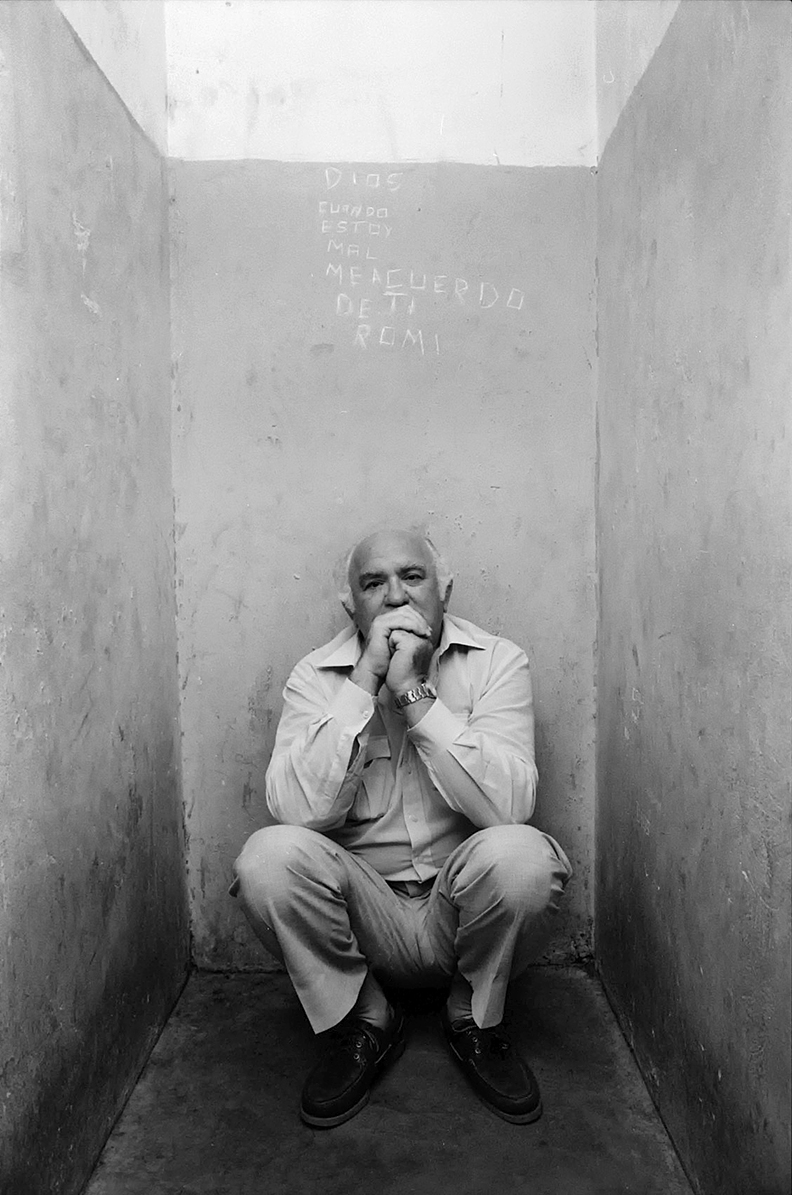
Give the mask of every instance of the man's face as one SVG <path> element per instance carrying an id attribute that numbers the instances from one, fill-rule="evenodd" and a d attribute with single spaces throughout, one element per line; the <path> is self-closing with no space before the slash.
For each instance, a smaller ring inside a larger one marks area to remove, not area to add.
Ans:
<path id="1" fill-rule="evenodd" d="M 353 602 L 352 618 L 362 635 L 366 636 L 373 620 L 380 614 L 408 604 L 422 615 L 432 629 L 432 640 L 435 646 L 439 643 L 443 616 L 450 590 L 446 594 L 440 595 L 434 560 L 422 537 L 411 533 L 395 531 L 378 533 L 365 540 L 356 548 L 351 561 L 349 578 Z"/>

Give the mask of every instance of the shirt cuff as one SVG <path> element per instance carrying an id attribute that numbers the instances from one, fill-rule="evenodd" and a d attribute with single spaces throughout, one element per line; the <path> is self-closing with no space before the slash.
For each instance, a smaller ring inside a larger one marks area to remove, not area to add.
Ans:
<path id="1" fill-rule="evenodd" d="M 448 709 L 439 699 L 435 699 L 428 711 L 418 722 L 407 731 L 408 736 L 417 748 L 430 752 L 437 749 L 448 750 L 465 728 L 465 723 Z"/>
<path id="2" fill-rule="evenodd" d="M 347 678 L 329 708 L 329 712 L 335 721 L 349 729 L 353 729 L 357 733 L 363 730 L 370 720 L 374 712 L 374 699 L 372 695 Z"/>

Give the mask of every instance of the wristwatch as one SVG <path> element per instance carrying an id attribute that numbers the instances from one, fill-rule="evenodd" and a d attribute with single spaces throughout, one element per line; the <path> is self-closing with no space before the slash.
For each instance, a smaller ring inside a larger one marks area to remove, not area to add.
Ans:
<path id="1" fill-rule="evenodd" d="M 423 682 L 394 699 L 394 705 L 397 709 L 401 709 L 408 705 L 419 701 L 426 698 L 436 698 L 437 694 L 435 689 L 429 682 Z"/>

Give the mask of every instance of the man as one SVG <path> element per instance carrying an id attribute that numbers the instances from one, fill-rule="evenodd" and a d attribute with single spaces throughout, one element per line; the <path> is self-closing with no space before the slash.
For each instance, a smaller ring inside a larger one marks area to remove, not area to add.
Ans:
<path id="1" fill-rule="evenodd" d="M 505 1037 L 501 1023 L 508 981 L 536 958 L 547 940 L 564 886 L 572 869 L 555 840 L 526 824 L 533 811 L 537 776 L 534 760 L 532 694 L 526 654 L 513 644 L 446 613 L 453 580 L 428 539 L 411 531 L 387 531 L 365 538 L 350 555 L 343 603 L 354 625 L 297 664 L 284 690 L 284 707 L 266 780 L 267 805 L 278 823 L 251 836 L 235 865 L 234 892 L 262 943 L 283 962 L 315 1033 L 328 1033 L 329 1045 L 304 1084 L 300 1112 L 305 1123 L 322 1128 L 340 1124 L 361 1110 L 374 1080 L 405 1049 L 403 1014 L 390 1004 L 381 984 L 405 987 L 450 987 L 442 1021 L 450 1049 L 479 1096 L 493 1112 L 513 1123 L 529 1123 L 541 1116 L 541 1098 L 535 1078 Z"/>

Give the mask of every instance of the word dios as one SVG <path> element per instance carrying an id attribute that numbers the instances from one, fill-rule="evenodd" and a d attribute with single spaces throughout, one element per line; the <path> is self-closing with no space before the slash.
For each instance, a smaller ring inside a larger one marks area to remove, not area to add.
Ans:
<path id="1" fill-rule="evenodd" d="M 346 180 L 353 185 L 375 190 L 380 189 L 395 192 L 402 186 L 404 172 L 392 172 L 385 174 L 378 172 L 346 171 Z M 345 176 L 345 172 L 335 167 L 327 167 L 325 171 L 326 188 L 330 191 L 340 184 Z"/>

